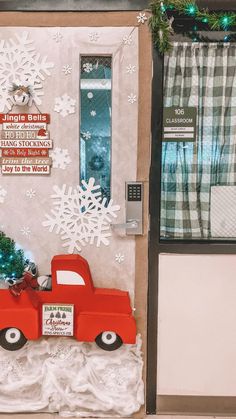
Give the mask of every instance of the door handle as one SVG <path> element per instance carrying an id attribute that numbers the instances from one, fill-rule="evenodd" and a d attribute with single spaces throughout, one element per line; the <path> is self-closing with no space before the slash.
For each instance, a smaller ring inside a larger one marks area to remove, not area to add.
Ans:
<path id="1" fill-rule="evenodd" d="M 127 222 L 125 223 L 110 224 L 112 229 L 114 230 L 117 229 L 135 229 L 137 228 L 139 224 L 139 220 L 135 220 L 137 219 L 133 220 L 127 220 Z"/>

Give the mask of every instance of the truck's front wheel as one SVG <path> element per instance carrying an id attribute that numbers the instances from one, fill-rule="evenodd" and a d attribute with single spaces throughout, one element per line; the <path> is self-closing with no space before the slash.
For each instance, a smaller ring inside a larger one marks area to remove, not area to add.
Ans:
<path id="1" fill-rule="evenodd" d="M 95 340 L 97 345 L 102 349 L 108 351 L 112 351 L 118 349 L 123 343 L 123 342 L 119 335 L 112 331 L 105 331 L 101 333 L 101 334 L 97 336 Z"/>
<path id="2" fill-rule="evenodd" d="M 15 328 L 6 328 L 8 329 L 3 329 L 0 333 L 0 344 L 4 349 L 12 351 L 17 350 L 23 347 L 27 341 L 27 340 L 24 335 L 19 329 Z"/>

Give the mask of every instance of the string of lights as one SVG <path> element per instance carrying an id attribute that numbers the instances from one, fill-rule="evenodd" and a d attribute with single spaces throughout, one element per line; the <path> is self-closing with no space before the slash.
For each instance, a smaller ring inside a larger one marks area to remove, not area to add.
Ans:
<path id="1" fill-rule="evenodd" d="M 193 27 L 191 33 L 193 33 L 192 40 L 195 41 L 201 41 L 201 36 L 196 33 L 197 22 L 201 22 L 207 28 L 204 30 L 219 31 L 229 31 L 236 26 L 236 13 L 230 12 L 211 12 L 206 9 L 200 9 L 197 5 L 195 1 L 183 0 L 153 0 L 150 5 L 152 14 L 149 20 L 149 24 L 153 35 L 153 40 L 160 53 L 163 54 L 171 48 L 170 36 L 174 33 L 172 26 L 173 22 L 173 18 L 172 14 L 176 12 L 181 15 L 191 17 L 193 22 Z M 224 42 L 229 42 L 234 40 L 235 38 L 234 34 L 226 34 L 223 39 Z"/>
<path id="2" fill-rule="evenodd" d="M 20 278 L 24 270 L 25 261 L 24 254 L 23 250 L 17 249 L 14 240 L 8 237 L 2 232 L 0 232 L 0 279 L 15 278 Z"/>

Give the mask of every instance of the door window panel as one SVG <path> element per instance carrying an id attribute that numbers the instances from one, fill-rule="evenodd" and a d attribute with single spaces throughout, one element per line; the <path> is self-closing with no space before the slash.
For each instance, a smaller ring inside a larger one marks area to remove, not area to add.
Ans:
<path id="1" fill-rule="evenodd" d="M 112 60 L 110 56 L 81 56 L 80 93 L 80 179 L 87 182 L 91 177 L 95 178 L 97 184 L 101 186 L 102 195 L 109 201 L 111 192 L 111 94 Z"/>
<path id="2" fill-rule="evenodd" d="M 175 43 L 171 52 L 165 56 L 164 107 L 195 107 L 197 115 L 196 141 L 162 142 L 161 206 L 161 222 L 160 233 L 162 239 L 193 239 L 236 238 L 236 125 L 235 121 L 236 109 L 236 63 L 235 46 L 217 43 L 203 44 Z"/>

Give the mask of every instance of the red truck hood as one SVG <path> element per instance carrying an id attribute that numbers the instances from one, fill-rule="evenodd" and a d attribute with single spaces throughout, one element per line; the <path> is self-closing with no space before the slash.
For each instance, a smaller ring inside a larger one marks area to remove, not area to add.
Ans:
<path id="1" fill-rule="evenodd" d="M 101 303 L 103 306 L 104 311 L 108 312 L 112 312 L 130 314 L 132 313 L 132 309 L 131 307 L 129 294 L 128 292 L 115 289 L 103 288 L 94 288 L 94 298 L 99 307 Z"/>

